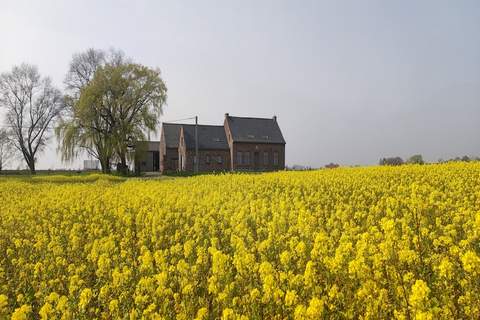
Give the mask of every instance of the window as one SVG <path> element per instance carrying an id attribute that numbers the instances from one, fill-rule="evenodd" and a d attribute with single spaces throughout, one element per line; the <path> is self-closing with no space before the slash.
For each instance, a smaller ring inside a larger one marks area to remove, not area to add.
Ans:
<path id="1" fill-rule="evenodd" d="M 268 157 L 269 159 L 268 154 L 268 152 L 264 152 L 263 157 L 263 161 L 264 165 L 268 165 L 269 164 L 268 159 L 269 161 Z"/>
<path id="2" fill-rule="evenodd" d="M 221 155 L 220 154 L 217 158 L 217 162 L 218 164 L 222 164 L 223 160 Z"/>
<path id="3" fill-rule="evenodd" d="M 240 165 L 242 164 L 242 152 L 237 152 L 237 164 Z"/>
<path id="4" fill-rule="evenodd" d="M 276 167 L 279 163 L 277 162 L 279 161 L 278 156 L 278 152 L 274 152 L 273 157 L 273 163 Z"/>
<path id="5" fill-rule="evenodd" d="M 206 161 L 205 159 L 206 164 L 210 164 L 210 155 L 206 155 Z"/>
<path id="6" fill-rule="evenodd" d="M 244 155 L 244 163 L 245 165 L 249 165 L 250 163 L 250 152 L 245 152 Z"/>

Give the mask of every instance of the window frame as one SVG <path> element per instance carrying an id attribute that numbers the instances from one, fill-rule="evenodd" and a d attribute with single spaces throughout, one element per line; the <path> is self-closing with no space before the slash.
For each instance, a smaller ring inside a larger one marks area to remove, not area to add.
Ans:
<path id="1" fill-rule="evenodd" d="M 276 150 L 273 154 L 273 164 L 274 166 L 278 166 L 279 164 L 279 154 Z"/>
<path id="2" fill-rule="evenodd" d="M 246 165 L 250 165 L 250 152 L 248 151 L 246 151 L 242 154 L 244 154 L 243 160 L 243 164 Z"/>

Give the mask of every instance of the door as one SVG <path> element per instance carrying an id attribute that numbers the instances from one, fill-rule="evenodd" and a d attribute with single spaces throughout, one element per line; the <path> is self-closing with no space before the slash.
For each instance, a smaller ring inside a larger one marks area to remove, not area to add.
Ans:
<path id="1" fill-rule="evenodd" d="M 159 160 L 159 153 L 158 151 L 154 151 L 153 154 L 153 171 L 159 171 L 160 167 Z"/>

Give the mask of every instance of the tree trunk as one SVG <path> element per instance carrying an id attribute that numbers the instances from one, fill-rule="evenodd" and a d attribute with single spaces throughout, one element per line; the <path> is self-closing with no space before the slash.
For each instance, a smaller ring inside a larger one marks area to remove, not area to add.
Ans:
<path id="1" fill-rule="evenodd" d="M 121 168 L 120 166 L 119 170 L 122 175 L 127 175 L 128 173 L 128 169 L 127 165 L 126 156 L 125 154 L 121 154 L 120 157 L 120 162 Z"/>
<path id="2" fill-rule="evenodd" d="M 108 174 L 111 173 L 110 164 L 110 159 L 107 157 L 100 157 L 100 162 L 102 170 L 102 173 Z"/>
<path id="3" fill-rule="evenodd" d="M 37 174 L 36 173 L 35 165 L 35 161 L 33 160 L 31 160 L 28 166 L 29 166 L 30 172 L 33 175 Z"/>
<path id="4" fill-rule="evenodd" d="M 36 174 L 35 163 L 35 158 L 29 154 L 25 153 L 24 154 L 24 158 L 30 171 L 30 174 L 34 175 Z"/>
<path id="5" fill-rule="evenodd" d="M 107 158 L 105 166 L 105 172 L 106 174 L 110 174 L 111 173 L 111 169 L 110 158 Z"/>
<path id="6" fill-rule="evenodd" d="M 98 159 L 100 160 L 100 164 L 102 173 L 106 173 L 105 170 L 106 172 L 105 161 L 102 159 Z"/>

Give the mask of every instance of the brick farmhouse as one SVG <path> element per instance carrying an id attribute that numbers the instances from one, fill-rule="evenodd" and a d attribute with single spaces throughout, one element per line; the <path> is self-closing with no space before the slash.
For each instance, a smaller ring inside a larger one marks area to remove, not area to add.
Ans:
<path id="1" fill-rule="evenodd" d="M 197 125 L 199 169 L 200 172 L 218 171 L 270 171 L 285 169 L 285 142 L 276 117 L 271 118 L 231 117 L 227 112 L 223 125 Z M 150 142 L 146 144 L 148 148 L 136 163 L 136 169 L 142 171 L 159 171 L 163 173 L 184 171 L 188 172 L 194 170 L 195 148 L 195 124 L 163 123 L 161 131 L 160 142 Z M 155 145 L 159 145 L 159 149 L 155 150 Z"/>

